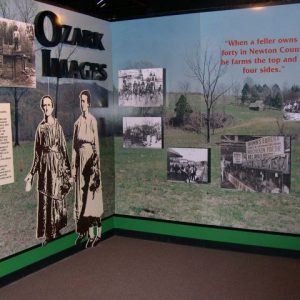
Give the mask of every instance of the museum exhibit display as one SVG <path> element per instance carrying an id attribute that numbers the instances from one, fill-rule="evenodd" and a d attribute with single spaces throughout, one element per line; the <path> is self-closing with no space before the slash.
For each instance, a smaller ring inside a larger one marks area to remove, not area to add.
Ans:
<path id="1" fill-rule="evenodd" d="M 0 15 L 0 223 L 2 235 L 0 243 L 0 276 L 4 276 L 74 247 L 92 247 L 101 242 L 102 234 L 112 235 L 119 230 L 128 232 L 248 246 L 299 251 L 300 211 L 300 126 L 299 107 L 300 99 L 299 64 L 300 42 L 299 31 L 299 3 L 266 6 L 261 9 L 244 8 L 188 13 L 130 20 L 103 20 L 64 8 L 32 0 L 26 0 L 30 5 L 30 14 L 26 15 L 17 1 L 5 2 L 9 13 Z"/>

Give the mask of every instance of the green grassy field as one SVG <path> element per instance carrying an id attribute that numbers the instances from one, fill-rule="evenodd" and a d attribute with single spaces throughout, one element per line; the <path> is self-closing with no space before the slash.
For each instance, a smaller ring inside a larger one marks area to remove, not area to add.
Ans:
<path id="1" fill-rule="evenodd" d="M 292 174 L 291 191 L 290 195 L 284 194 L 246 193 L 234 190 L 220 189 L 220 152 L 218 144 L 222 135 L 226 134 L 269 135 L 279 135 L 279 128 L 276 121 L 282 122 L 281 111 L 267 110 L 261 112 L 251 111 L 246 107 L 238 105 L 229 99 L 217 108 L 235 117 L 230 127 L 216 130 L 215 134 L 211 136 L 211 144 L 205 144 L 205 128 L 201 135 L 169 127 L 165 128 L 164 136 L 165 149 L 160 150 L 144 149 L 122 149 L 122 138 L 115 138 L 116 186 L 116 213 L 188 222 L 204 224 L 280 232 L 300 233 L 300 179 L 300 141 L 295 137 L 292 141 Z M 170 182 L 166 180 L 167 147 L 188 147 L 211 148 L 211 184 L 199 184 L 201 185 Z M 299 122 L 284 123 L 284 134 L 297 137 L 299 133 Z M 199 106 L 200 96 L 193 95 L 187 97 L 193 108 Z M 175 107 L 176 96 L 173 94 L 168 96 L 169 112 Z M 204 108 L 203 102 L 201 108 L 202 112 Z"/>
<path id="2" fill-rule="evenodd" d="M 122 137 L 101 138 L 101 165 L 104 207 L 104 216 L 108 216 L 114 212 L 123 214 L 203 224 L 291 233 L 300 233 L 300 156 L 299 123 L 295 122 L 284 123 L 282 129 L 285 135 L 293 135 L 292 146 L 292 170 L 291 191 L 290 195 L 276 194 L 248 193 L 220 188 L 220 152 L 218 144 L 222 134 L 247 134 L 264 135 L 279 134 L 279 128 L 276 121 L 281 122 L 281 111 L 269 110 L 260 112 L 250 111 L 247 107 L 238 105 L 230 99 L 225 99 L 223 103 L 218 106 L 218 110 L 231 114 L 234 118 L 233 122 L 226 128 L 216 130 L 209 145 L 205 141 L 205 129 L 199 134 L 188 132 L 178 128 L 166 127 L 164 133 L 164 149 L 123 149 Z M 22 142 L 21 146 L 13 148 L 14 154 L 15 183 L 6 185 L 0 186 L 0 227 L 1 233 L 0 248 L 1 258 L 31 247 L 41 242 L 35 239 L 36 223 L 36 181 L 31 192 L 26 193 L 24 179 L 31 167 L 33 155 L 33 142 Z M 189 184 L 167 181 L 166 171 L 167 147 L 188 147 L 211 148 L 211 184 Z M 74 203 L 74 194 L 72 190 L 67 197 L 68 221 L 66 232 L 74 229 L 73 209 Z M 188 97 L 194 110 L 199 109 L 201 98 L 195 94 Z M 177 95 L 172 93 L 169 97 L 169 113 L 174 108 Z M 71 142 L 68 142 L 68 150 L 71 155 Z M 201 102 L 202 113 L 205 106 Z"/>
<path id="3" fill-rule="evenodd" d="M 34 181 L 32 190 L 29 192 L 25 192 L 25 186 L 24 179 L 31 168 L 33 156 L 33 142 L 23 142 L 20 146 L 14 147 L 13 151 L 14 155 L 14 164 L 15 182 L 11 184 L 0 186 L 0 232 L 1 236 L 0 243 L 0 258 L 4 257 L 28 248 L 40 243 L 36 238 L 36 218 L 37 202 L 36 177 Z M 112 214 L 114 210 L 114 142 L 113 138 L 106 138 L 101 140 L 101 161 L 102 181 L 103 189 L 104 217 Z M 64 233 L 74 230 L 75 226 L 73 215 L 74 207 L 74 192 L 72 189 L 66 199 L 68 214 L 68 226 L 61 231 Z M 68 142 L 68 152 L 71 159 L 71 142 Z"/>

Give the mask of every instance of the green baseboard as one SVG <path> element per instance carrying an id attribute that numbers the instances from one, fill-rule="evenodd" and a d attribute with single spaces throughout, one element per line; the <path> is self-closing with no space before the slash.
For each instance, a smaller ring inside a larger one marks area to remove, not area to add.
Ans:
<path id="1" fill-rule="evenodd" d="M 124 230 L 134 232 L 139 232 L 141 237 L 142 233 L 194 240 L 210 241 L 217 243 L 224 243 L 241 245 L 245 246 L 244 249 L 248 246 L 295 251 L 300 251 L 300 235 L 283 234 L 263 232 L 226 228 L 207 226 L 203 226 L 195 224 L 174 222 L 121 215 L 115 215 L 104 219 L 102 223 L 103 227 L 103 233 L 114 232 L 114 230 Z M 74 248 L 74 242 L 77 235 L 74 233 L 70 233 L 50 243 L 45 247 L 37 246 L 21 252 L 0 261 L 0 278 L 7 276 L 32 265 L 38 263 L 59 253 L 69 249 Z"/>
<path id="2" fill-rule="evenodd" d="M 176 222 L 133 217 L 121 215 L 114 215 L 114 228 L 119 229 L 135 231 L 185 238 L 210 241 L 224 243 L 238 244 L 248 246 L 264 247 L 288 250 L 300 251 L 300 236 L 298 235 L 283 234 L 263 232 L 258 232 L 246 230 L 232 229 L 216 227 L 204 226 L 193 224 L 180 223 Z"/>
<path id="3" fill-rule="evenodd" d="M 39 262 L 56 254 L 71 248 L 74 247 L 74 242 L 77 236 L 77 233 L 71 233 L 64 236 L 53 241 L 44 247 L 38 246 L 32 248 L 27 251 L 23 251 L 20 253 L 4 259 L 0 262 L 0 278 Z M 114 225 L 113 220 L 112 216 L 102 221 L 103 233 L 113 230 Z"/>

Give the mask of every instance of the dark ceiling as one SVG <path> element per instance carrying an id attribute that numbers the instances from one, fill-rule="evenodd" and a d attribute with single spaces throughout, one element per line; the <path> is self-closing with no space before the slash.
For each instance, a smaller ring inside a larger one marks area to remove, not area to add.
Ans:
<path id="1" fill-rule="evenodd" d="M 38 1 L 58 6 L 108 21 L 116 21 L 133 19 L 149 17 L 170 15 L 205 11 L 230 9 L 235 8 L 252 7 L 258 5 L 271 5 L 295 3 L 300 1 L 282 1 L 272 0 L 274 1 L 248 0 L 209 0 L 204 1 L 202 0 L 40 0 Z"/>

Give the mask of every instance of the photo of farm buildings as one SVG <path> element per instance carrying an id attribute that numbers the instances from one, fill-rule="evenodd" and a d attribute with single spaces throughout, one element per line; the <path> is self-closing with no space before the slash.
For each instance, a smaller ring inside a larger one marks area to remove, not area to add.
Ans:
<path id="1" fill-rule="evenodd" d="M 33 46 L 34 36 L 34 29 L 33 25 L 26 23 L 0 18 L 0 86 L 5 87 L 21 87 L 34 88 L 36 85 L 35 58 Z"/>

